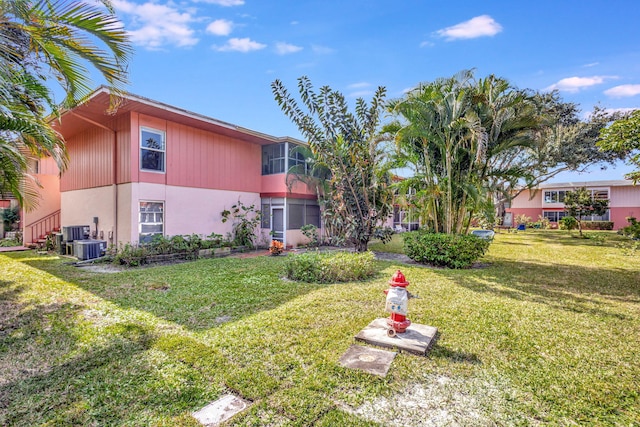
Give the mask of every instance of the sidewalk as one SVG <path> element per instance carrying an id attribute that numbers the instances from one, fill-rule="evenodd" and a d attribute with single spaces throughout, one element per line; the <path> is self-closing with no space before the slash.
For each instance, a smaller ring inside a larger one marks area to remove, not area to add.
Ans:
<path id="1" fill-rule="evenodd" d="M 14 246 L 12 247 L 0 247 L 0 252 L 5 252 L 22 251 L 29 250 L 31 249 L 23 246 Z"/>

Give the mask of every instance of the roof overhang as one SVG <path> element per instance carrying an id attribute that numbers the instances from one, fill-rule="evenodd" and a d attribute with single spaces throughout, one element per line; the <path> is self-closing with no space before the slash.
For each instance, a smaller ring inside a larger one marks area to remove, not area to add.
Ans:
<path id="1" fill-rule="evenodd" d="M 260 145 L 264 145 L 281 142 L 292 142 L 301 144 L 305 142 L 289 137 L 276 137 L 228 123 L 196 113 L 129 93 L 120 94 L 120 102 L 115 112 L 109 112 L 111 96 L 108 88 L 101 86 L 88 97 L 83 103 L 72 109 L 62 111 L 58 119 L 52 119 L 54 128 L 67 139 L 93 126 L 109 127 L 110 123 L 119 116 L 133 112 L 144 114 L 191 127 L 224 135 Z"/>

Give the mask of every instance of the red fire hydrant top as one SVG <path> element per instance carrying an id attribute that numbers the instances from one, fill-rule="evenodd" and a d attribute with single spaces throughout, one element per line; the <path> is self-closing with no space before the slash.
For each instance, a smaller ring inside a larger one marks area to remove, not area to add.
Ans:
<path id="1" fill-rule="evenodd" d="M 397 270 L 394 274 L 388 284 L 392 287 L 406 287 L 410 284 L 407 282 L 405 277 L 403 273 L 399 270 Z"/>

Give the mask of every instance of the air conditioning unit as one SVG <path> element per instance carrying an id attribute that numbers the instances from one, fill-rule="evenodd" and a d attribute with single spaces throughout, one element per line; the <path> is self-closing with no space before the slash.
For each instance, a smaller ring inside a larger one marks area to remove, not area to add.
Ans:
<path id="1" fill-rule="evenodd" d="M 74 250 L 74 255 L 80 260 L 88 260 L 98 258 L 104 254 L 106 250 L 107 246 L 107 242 L 102 240 L 76 240 L 73 242 Z"/>
<path id="2" fill-rule="evenodd" d="M 83 240 L 88 239 L 90 231 L 90 227 L 87 225 L 82 225 L 80 226 L 68 226 L 62 227 L 63 241 L 68 242 L 78 240 Z"/>

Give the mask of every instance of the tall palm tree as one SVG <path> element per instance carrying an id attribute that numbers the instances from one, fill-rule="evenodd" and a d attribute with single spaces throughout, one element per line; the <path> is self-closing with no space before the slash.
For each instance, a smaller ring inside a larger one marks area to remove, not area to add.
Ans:
<path id="1" fill-rule="evenodd" d="M 506 151 L 520 149 L 531 142 L 531 130 L 537 126 L 536 111 L 529 106 L 529 100 L 522 91 L 514 90 L 506 80 L 490 76 L 485 79 L 476 80 L 471 71 L 463 71 L 457 75 L 421 85 L 402 98 L 389 104 L 389 109 L 403 120 L 398 122 L 397 143 L 406 160 L 412 163 L 422 181 L 418 189 L 422 195 L 427 221 L 426 225 L 440 232 L 451 233 L 460 233 L 468 228 L 472 214 L 486 203 L 489 179 L 497 174 L 508 172 L 497 169 L 499 157 Z"/>
<path id="2" fill-rule="evenodd" d="M 96 69 L 116 95 L 127 81 L 127 65 L 132 49 L 126 32 L 113 12 L 107 0 L 103 0 L 104 8 L 87 3 L 68 0 L 0 0 L 0 169 L 0 192 L 11 192 L 24 204 L 33 200 L 33 194 L 24 183 L 29 181 L 27 166 L 29 159 L 50 156 L 56 160 L 61 171 L 66 167 L 65 147 L 61 137 L 52 129 L 50 119 L 57 117 L 58 111 L 50 81 L 56 81 L 66 93 L 60 105 L 65 108 L 71 108 L 83 100 L 93 90 L 87 65 Z"/>

